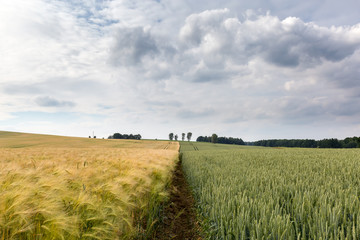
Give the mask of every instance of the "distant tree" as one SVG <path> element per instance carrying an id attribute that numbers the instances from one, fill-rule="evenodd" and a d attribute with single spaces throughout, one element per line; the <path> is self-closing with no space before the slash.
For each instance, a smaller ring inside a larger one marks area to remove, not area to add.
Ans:
<path id="1" fill-rule="evenodd" d="M 360 147 L 360 138 L 355 136 L 353 137 L 348 137 L 343 140 L 341 140 L 341 145 L 342 143 L 343 148 L 353 148 Z"/>
<path id="2" fill-rule="evenodd" d="M 96 136 L 92 137 L 95 138 L 96 138 Z"/>
<path id="3" fill-rule="evenodd" d="M 120 133 L 117 133 L 113 134 L 113 139 L 122 139 L 122 135 Z"/>
<path id="4" fill-rule="evenodd" d="M 182 133 L 182 141 L 186 140 L 185 139 L 185 133 Z"/>
<path id="5" fill-rule="evenodd" d="M 340 148 L 342 147 L 339 141 L 335 138 L 330 138 L 332 139 L 327 139 L 319 140 L 318 143 L 319 148 Z"/>
<path id="6" fill-rule="evenodd" d="M 353 141 L 349 141 L 351 142 L 345 143 L 343 144 L 343 148 L 357 148 L 357 143 Z"/>
<path id="7" fill-rule="evenodd" d="M 178 139 L 178 135 L 176 134 L 174 137 L 176 142 Z"/>
<path id="8" fill-rule="evenodd" d="M 91 136 L 88 137 L 91 138 Z"/>
<path id="9" fill-rule="evenodd" d="M 127 134 L 114 133 L 114 134 L 109 136 L 108 139 L 132 139 L 141 140 L 142 136 L 139 134 L 134 135 L 132 134 L 129 135 Z"/>
<path id="10" fill-rule="evenodd" d="M 192 136 L 192 134 L 193 133 L 189 132 L 188 131 L 187 136 L 188 141 L 190 141 Z"/>
<path id="11" fill-rule="evenodd" d="M 205 140 L 203 136 L 197 136 L 199 137 L 195 140 L 198 142 L 205 142 Z"/>
<path id="12" fill-rule="evenodd" d="M 172 141 L 174 137 L 174 135 L 175 134 L 171 133 L 169 135 L 169 140 L 171 140 Z"/>
<path id="13" fill-rule="evenodd" d="M 215 134 L 212 134 L 211 138 L 211 142 L 213 143 L 217 143 L 218 139 L 218 138 L 217 134 L 213 133 Z"/>

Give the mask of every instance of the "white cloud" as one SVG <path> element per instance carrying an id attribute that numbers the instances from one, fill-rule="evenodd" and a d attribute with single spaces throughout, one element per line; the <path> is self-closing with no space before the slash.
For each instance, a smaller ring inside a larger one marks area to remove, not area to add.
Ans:
<path id="1" fill-rule="evenodd" d="M 349 27 L 328 28 L 318 26 L 312 23 L 305 23 L 298 18 L 293 17 L 289 17 L 281 21 L 278 17 L 269 15 L 257 16 L 255 20 L 247 19 L 241 23 L 240 19 L 227 17 L 230 11 L 226 10 L 218 10 L 208 11 L 198 14 L 194 14 L 188 17 L 185 24 L 180 31 L 180 39 L 187 46 L 186 50 L 202 57 L 205 62 L 211 61 L 214 56 L 221 56 L 220 62 L 228 61 L 232 61 L 237 64 L 245 64 L 255 57 L 261 57 L 269 63 L 284 67 L 313 67 L 319 64 L 323 61 L 339 61 L 353 54 L 355 50 L 359 48 L 360 40 L 359 33 L 360 29 L 360 25 Z"/>
<path id="2" fill-rule="evenodd" d="M 257 126 L 273 126 L 282 132 L 278 124 L 283 123 L 288 132 L 292 125 L 301 126 L 319 121 L 330 127 L 332 119 L 336 119 L 337 124 L 354 124 L 360 112 L 356 103 L 359 101 L 360 24 L 332 27 L 311 22 L 307 11 L 314 3 L 306 1 L 295 7 L 293 3 L 279 1 L 243 3 L 228 1 L 224 4 L 217 1 L 209 1 L 208 5 L 217 8 L 212 10 L 204 9 L 203 1 L 188 3 L 177 1 L 82 1 L 77 2 L 32 0 L 26 1 L 14 0 L 1 3 L 0 10 L 0 92 L 0 109 L 2 122 L 24 111 L 53 113 L 62 110 L 82 115 L 101 114 L 103 118 L 87 118 L 86 126 L 99 128 L 106 135 L 118 126 L 122 126 L 125 132 L 135 131 L 156 138 L 159 131 L 165 138 L 170 127 L 179 132 L 191 130 L 200 134 L 211 134 L 214 130 L 230 135 L 241 137 L 242 132 L 258 134 Z M 303 11 L 304 18 L 284 15 L 285 10 L 294 13 Z M 258 8 L 262 3 L 264 10 L 246 11 L 246 7 Z M 74 123 L 74 128 L 79 128 L 80 123 Z M 271 12 L 263 13 L 272 6 Z"/>

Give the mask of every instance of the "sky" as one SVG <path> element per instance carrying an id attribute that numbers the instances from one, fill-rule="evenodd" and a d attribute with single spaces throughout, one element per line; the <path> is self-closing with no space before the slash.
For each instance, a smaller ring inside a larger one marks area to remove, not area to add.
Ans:
<path id="1" fill-rule="evenodd" d="M 177 134 L 192 132 L 194 141 L 197 136 L 216 134 L 223 136 L 241 138 L 245 141 L 280 138 L 312 139 L 335 138 L 341 139 L 351 136 L 360 136 L 360 0 L 302 0 L 255 0 L 249 1 L 227 0 L 222 1 L 212 0 L 73 0 L 0 0 L 0 130 L 86 137 L 94 133 L 98 138 L 107 137 L 115 132 L 140 134 L 147 139 L 167 139 L 170 132 Z"/>

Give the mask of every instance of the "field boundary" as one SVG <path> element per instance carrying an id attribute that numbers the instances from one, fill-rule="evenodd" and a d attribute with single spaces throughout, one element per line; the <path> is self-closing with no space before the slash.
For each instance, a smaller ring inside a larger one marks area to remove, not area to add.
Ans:
<path id="1" fill-rule="evenodd" d="M 200 240 L 202 239 L 201 234 L 201 230 L 200 225 L 197 219 L 197 216 L 195 208 L 195 202 L 192 193 L 183 173 L 182 166 L 181 153 L 179 153 L 179 161 L 173 174 L 172 182 L 170 188 L 170 198 L 168 203 L 165 207 L 164 211 L 164 215 L 161 223 L 157 229 L 155 237 L 153 239 L 163 240 L 168 239 L 181 240 L 185 239 Z"/>

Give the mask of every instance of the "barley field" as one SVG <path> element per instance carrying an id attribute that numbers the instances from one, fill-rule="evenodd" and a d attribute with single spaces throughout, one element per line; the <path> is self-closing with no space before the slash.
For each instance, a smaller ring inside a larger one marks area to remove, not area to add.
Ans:
<path id="1" fill-rule="evenodd" d="M 0 239 L 145 239 L 150 238 L 159 216 L 160 206 L 163 201 L 167 199 L 167 188 L 178 157 L 178 143 L 162 141 L 113 140 L 76 138 L 4 132 L 0 132 Z"/>
<path id="2" fill-rule="evenodd" d="M 219 144 L 195 143 L 181 143 L 183 168 L 187 179 L 193 190 L 199 213 L 205 222 L 204 228 L 209 234 L 209 239 L 360 239 L 360 149 L 305 149 L 283 148 L 251 148 L 235 146 L 229 146 L 225 147 Z"/>

